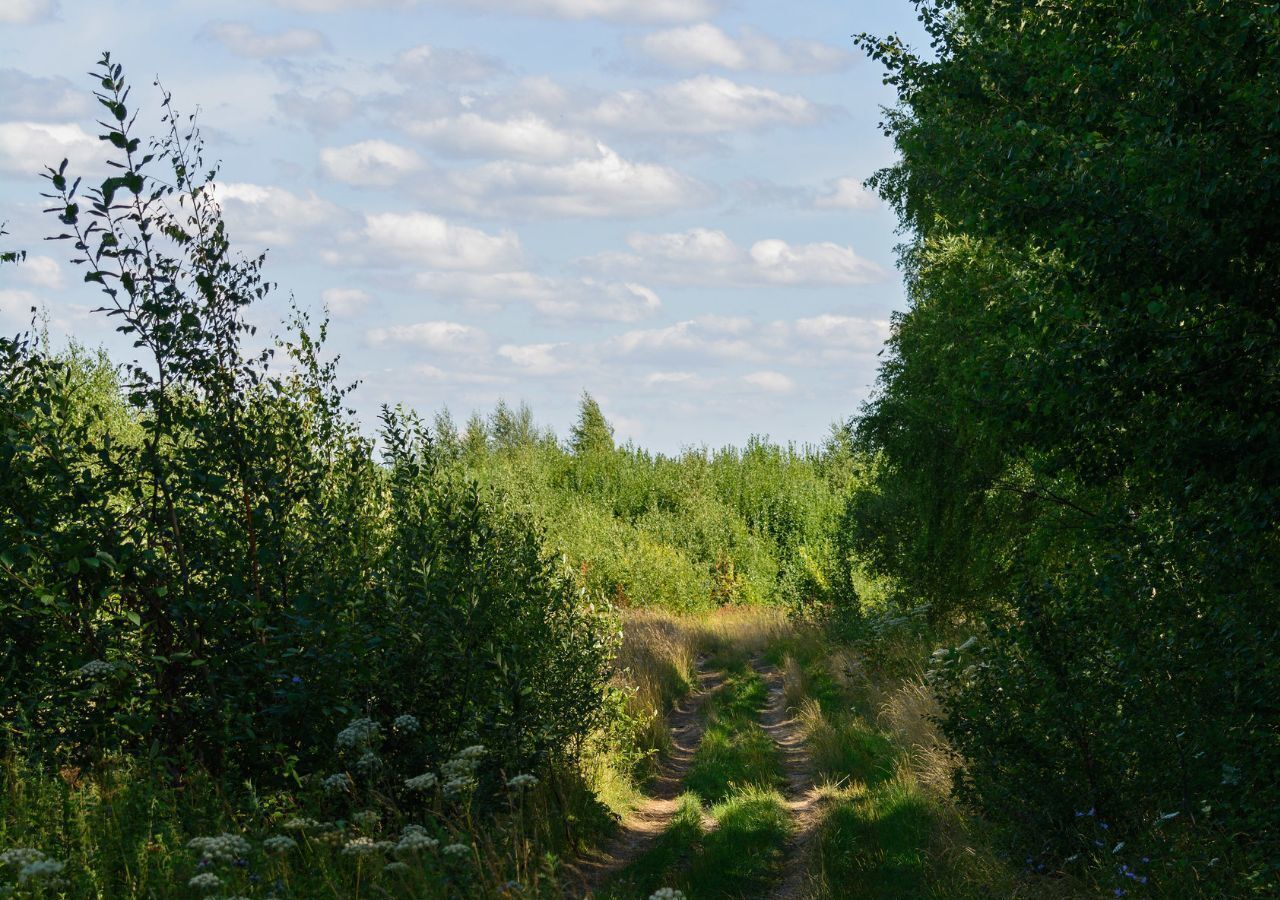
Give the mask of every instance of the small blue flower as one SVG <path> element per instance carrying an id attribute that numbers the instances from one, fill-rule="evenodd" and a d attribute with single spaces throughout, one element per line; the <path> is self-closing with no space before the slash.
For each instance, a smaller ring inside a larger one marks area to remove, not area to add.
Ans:
<path id="1" fill-rule="evenodd" d="M 1115 888 L 1114 895 L 1118 897 L 1123 896 L 1127 894 L 1126 890 L 1122 888 Z"/>
<path id="2" fill-rule="evenodd" d="M 295 675 L 291 679 L 292 684 L 301 684 L 303 680 L 300 676 Z"/>

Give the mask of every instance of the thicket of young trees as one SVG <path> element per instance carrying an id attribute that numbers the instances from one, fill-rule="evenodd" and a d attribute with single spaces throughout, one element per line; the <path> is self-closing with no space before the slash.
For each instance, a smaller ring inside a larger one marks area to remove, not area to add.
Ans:
<path id="1" fill-rule="evenodd" d="M 909 234 L 902 256 L 911 308 L 897 319 L 877 395 L 857 425 L 859 446 L 876 458 L 874 476 L 853 501 L 854 544 L 910 605 L 927 600 L 933 619 L 973 631 L 976 642 L 938 657 L 949 734 L 965 761 L 960 787 L 968 798 L 1012 831 L 1031 860 L 1125 862 L 1136 847 L 1184 866 L 1187 892 L 1269 890 L 1280 875 L 1280 686 L 1277 591 L 1280 580 L 1280 321 L 1280 18 L 1273 4 L 1244 0 L 1159 3 L 1100 0 L 1066 3 L 920 2 L 933 53 L 919 56 L 895 40 L 862 39 L 900 96 L 885 120 L 901 159 L 873 179 Z"/>
<path id="2" fill-rule="evenodd" d="M 465 746 L 483 743 L 488 773 L 541 770 L 552 757 L 570 756 L 598 721 L 611 658 L 610 615 L 544 547 L 535 523 L 500 497 L 439 465 L 425 429 L 401 412 L 384 413 L 380 458 L 345 406 L 345 389 L 302 318 L 272 352 L 248 353 L 244 308 L 271 288 L 261 277 L 261 261 L 231 251 L 194 125 L 163 104 L 165 134 L 147 146 L 132 133 L 133 114 L 120 67 L 104 57 L 96 75 L 116 174 L 87 191 L 62 166 L 48 171 L 52 211 L 86 278 L 106 292 L 103 313 L 134 341 L 139 355 L 121 370 L 81 352 L 55 353 L 31 338 L 0 339 L 0 754 L 83 765 L 121 754 L 161 759 L 178 769 L 196 766 L 230 780 L 278 783 L 295 773 L 323 774 L 336 735 L 352 718 L 412 716 L 425 725 L 414 741 L 417 768 L 425 772 Z"/>
<path id="3" fill-rule="evenodd" d="M 753 437 L 744 448 L 690 449 L 674 456 L 656 455 L 630 445 L 615 446 L 612 430 L 594 399 L 584 394 L 577 422 L 563 445 L 552 432 L 535 426 L 531 409 L 500 403 L 487 419 L 475 415 L 460 434 L 446 412 L 437 417 L 434 430 L 437 453 L 511 500 L 545 526 L 547 546 L 565 555 L 585 585 L 620 606 L 654 606 L 694 612 L 726 604 L 775 603 L 806 610 L 853 598 L 855 576 L 835 537 L 854 469 L 848 431 L 837 429 L 823 446 L 796 449 Z"/>

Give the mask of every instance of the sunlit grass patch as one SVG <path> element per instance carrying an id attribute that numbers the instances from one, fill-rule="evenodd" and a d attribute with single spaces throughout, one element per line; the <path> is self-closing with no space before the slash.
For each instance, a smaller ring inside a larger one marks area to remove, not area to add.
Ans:
<path id="1" fill-rule="evenodd" d="M 713 804 L 727 798 L 736 788 L 751 786 L 773 787 L 781 783 L 781 778 L 777 749 L 771 738 L 759 727 L 757 718 L 766 696 L 765 686 L 759 675 L 748 669 L 741 669 L 731 674 L 719 694 L 709 702 L 707 727 L 686 777 L 685 787 Z"/>
<path id="2" fill-rule="evenodd" d="M 784 802 L 778 791 L 755 787 L 738 790 L 709 810 L 715 827 L 704 828 L 704 808 L 698 796 L 689 792 L 681 798 L 679 809 L 670 827 L 647 852 L 612 879 L 596 896 L 613 900 L 647 900 L 659 887 L 679 888 L 688 898 L 733 898 L 758 895 L 778 875 L 791 825 Z"/>

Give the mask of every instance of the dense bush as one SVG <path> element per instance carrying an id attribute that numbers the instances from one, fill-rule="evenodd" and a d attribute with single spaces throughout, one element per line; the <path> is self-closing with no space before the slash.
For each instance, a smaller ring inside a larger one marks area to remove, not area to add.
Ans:
<path id="1" fill-rule="evenodd" d="M 918 57 L 895 40 L 863 42 L 886 66 L 901 103 L 886 116 L 902 160 L 873 179 L 911 234 L 903 258 L 912 305 L 896 322 L 878 394 L 857 426 L 862 448 L 874 457 L 872 476 L 851 502 L 852 546 L 893 579 L 901 603 L 927 602 L 934 621 L 971 630 L 977 640 L 938 658 L 950 734 L 966 761 L 960 784 L 966 796 L 1009 827 L 1032 859 L 1121 861 L 1096 847 L 1125 841 L 1177 865 L 1186 891 L 1266 891 L 1280 875 L 1277 607 L 1280 494 L 1280 343 L 1275 301 L 1280 282 L 1280 162 L 1275 99 L 1280 88 L 1280 33 L 1274 5 L 1258 2 L 1024 4 L 964 2 L 919 3 L 934 53 Z"/>
<path id="2" fill-rule="evenodd" d="M 612 650 L 607 606 L 592 601 L 547 553 L 535 525 L 493 493 L 440 466 L 424 430 L 405 415 L 385 413 L 382 462 L 346 407 L 333 363 L 321 361 L 322 326 L 315 334 L 301 316 L 274 351 L 254 350 L 243 309 L 271 289 L 261 276 L 261 261 L 232 253 L 195 127 L 163 101 L 164 136 L 142 148 L 120 68 L 104 56 L 97 74 L 117 174 L 84 192 L 61 166 L 48 172 L 53 210 L 90 281 L 106 292 L 105 312 L 143 354 L 118 377 L 110 364 L 77 351 L 58 355 L 28 338 L 0 341 L 0 615 L 0 717 L 4 750 L 84 763 L 119 750 L 267 781 L 325 764 L 335 735 L 352 717 L 415 715 L 425 726 L 414 742 L 424 769 L 469 744 L 486 744 L 493 770 L 526 771 L 552 754 L 571 755 L 596 723 Z"/>

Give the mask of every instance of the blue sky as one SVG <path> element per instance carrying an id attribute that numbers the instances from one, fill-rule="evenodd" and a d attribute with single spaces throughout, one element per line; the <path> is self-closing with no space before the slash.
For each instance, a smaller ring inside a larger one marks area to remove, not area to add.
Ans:
<path id="1" fill-rule="evenodd" d="M 854 50 L 851 34 L 896 32 L 917 46 L 923 43 L 911 3 L 684 0 L 285 0 L 211 3 L 192 0 L 0 0 L 0 219 L 32 259 L 0 275 L 0 330 L 18 331 L 33 303 L 45 309 L 53 334 L 127 353 L 59 244 L 42 244 L 52 222 L 39 214 L 42 165 L 67 157 L 90 176 L 101 169 L 87 69 L 109 48 L 135 83 L 135 98 L 154 113 L 158 75 L 181 110 L 199 110 L 209 155 L 222 161 L 219 194 L 235 245 L 249 252 L 269 249 L 267 274 L 281 289 L 251 314 L 266 332 L 278 329 L 290 300 L 332 315 L 330 349 L 342 355 L 344 376 L 362 382 L 353 401 L 369 423 L 382 403 L 402 402 L 428 414 L 447 405 L 458 420 L 501 399 L 529 402 L 538 420 L 565 435 L 582 389 L 595 395 L 623 438 L 660 450 L 743 442 L 751 433 L 800 442 L 821 439 L 831 423 L 855 413 L 871 387 L 891 312 L 904 304 L 892 214 L 861 187 L 862 179 L 892 160 L 892 148 L 876 127 L 890 94 L 877 67 Z"/>

